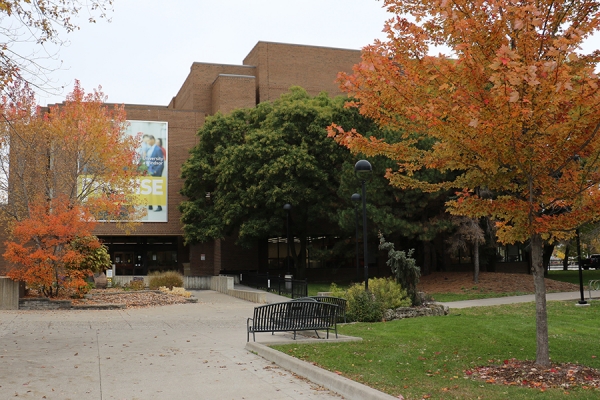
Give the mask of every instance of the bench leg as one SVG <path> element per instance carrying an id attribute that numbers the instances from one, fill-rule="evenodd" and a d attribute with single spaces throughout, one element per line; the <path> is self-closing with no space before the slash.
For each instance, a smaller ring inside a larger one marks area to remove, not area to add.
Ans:
<path id="1" fill-rule="evenodd" d="M 318 338 L 320 339 L 320 337 L 317 330 L 315 330 L 315 332 Z"/>

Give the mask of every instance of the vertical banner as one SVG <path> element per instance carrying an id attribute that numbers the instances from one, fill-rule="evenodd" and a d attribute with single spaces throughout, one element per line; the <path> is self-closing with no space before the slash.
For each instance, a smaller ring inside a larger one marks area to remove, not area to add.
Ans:
<path id="1" fill-rule="evenodd" d="M 125 133 L 131 136 L 139 138 L 140 142 L 137 150 L 138 154 L 138 170 L 140 177 L 139 194 L 142 200 L 141 222 L 168 222 L 168 161 L 168 123 L 164 122 L 128 120 L 129 125 Z"/>

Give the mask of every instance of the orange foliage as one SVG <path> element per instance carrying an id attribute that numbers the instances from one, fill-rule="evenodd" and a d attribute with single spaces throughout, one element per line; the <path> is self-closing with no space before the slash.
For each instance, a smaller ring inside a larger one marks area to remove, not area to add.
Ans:
<path id="1" fill-rule="evenodd" d="M 404 142 L 389 144 L 332 126 L 330 132 L 339 142 L 367 155 L 382 154 L 399 161 L 399 171 L 390 171 L 388 175 L 393 185 L 433 191 L 443 188 L 457 188 L 459 200 L 448 203 L 449 212 L 460 215 L 491 216 L 500 221 L 498 235 L 502 242 L 524 241 L 536 233 L 549 240 L 563 238 L 582 222 L 597 219 L 600 212 L 600 94 L 598 77 L 595 72 L 600 56 L 600 50 L 584 56 L 577 51 L 581 42 L 599 29 L 598 2 L 585 0 L 576 3 L 545 0 L 507 1 L 386 0 L 388 10 L 399 15 L 386 23 L 387 40 L 365 48 L 361 63 L 355 67 L 353 75 L 340 75 L 341 87 L 354 97 L 360 112 L 404 133 Z M 417 180 L 412 173 L 425 168 L 459 172 L 455 181 L 434 185 Z M 446 45 L 452 50 L 452 56 L 428 55 L 433 45 Z M 485 187 L 497 195 L 493 199 L 477 197 L 471 189 Z M 434 139 L 433 147 L 419 146 L 423 141 Z M 416 19 L 409 20 L 401 15 L 412 14 Z"/>
<path id="2" fill-rule="evenodd" d="M 457 198 L 447 203 L 449 213 L 471 217 L 489 216 L 498 221 L 497 235 L 501 242 L 529 241 L 536 294 L 537 364 L 549 365 L 548 334 L 542 252 L 543 239 L 551 241 L 571 236 L 575 228 L 586 222 L 600 219 L 600 83 L 596 71 L 600 58 L 600 50 L 580 55 L 580 46 L 584 40 L 600 30 L 600 2 L 588 0 L 574 1 L 539 0 L 384 0 L 388 10 L 397 15 L 384 26 L 389 40 L 364 48 L 361 63 L 355 66 L 353 75 L 340 74 L 341 87 L 356 99 L 351 106 L 359 107 L 361 113 L 403 133 L 404 141 L 389 144 L 332 126 L 328 133 L 353 151 L 371 155 L 384 155 L 398 161 L 399 171 L 387 171 L 392 185 L 435 192 L 441 188 L 457 190 Z M 416 170 L 437 169 L 444 172 L 454 171 L 455 180 L 437 184 L 420 181 Z M 430 49 L 442 45 L 448 47 L 453 55 L 430 55 Z"/>
<path id="3" fill-rule="evenodd" d="M 0 145 L 10 151 L 0 152 L 0 167 L 10 179 L 6 182 L 0 179 L 0 188 L 7 196 L 9 205 L 4 211 L 15 219 L 20 220 L 27 217 L 29 204 L 37 203 L 60 195 L 65 196 L 70 204 L 84 204 L 93 215 L 110 220 L 135 220 L 132 215 L 139 200 L 136 194 L 137 156 L 136 150 L 137 140 L 124 134 L 126 123 L 126 115 L 122 106 L 109 106 L 104 103 L 106 96 L 98 89 L 87 95 L 76 80 L 73 92 L 68 95 L 65 102 L 47 110 L 37 107 L 32 93 L 26 85 L 17 83 L 11 87 L 11 93 L 3 98 L 0 107 L 5 120 L 0 123 Z"/>
<path id="4" fill-rule="evenodd" d="M 84 207 L 78 206 L 70 206 L 66 198 L 62 197 L 54 199 L 51 203 L 31 206 L 30 217 L 14 224 L 12 233 L 14 240 L 6 243 L 7 249 L 3 255 L 8 261 L 18 266 L 7 273 L 12 279 L 26 281 L 30 287 L 39 288 L 46 296 L 55 296 L 61 288 L 77 291 L 86 284 L 84 279 L 92 274 L 91 270 L 81 267 L 85 256 L 77 249 L 71 246 L 72 242 L 78 238 L 91 236 L 96 223 Z M 88 245 L 93 248 L 101 245 L 96 238 L 94 243 Z"/>
<path id="5" fill-rule="evenodd" d="M 0 210 L 3 217 L 9 219 L 14 241 L 8 242 L 5 258 L 16 266 L 9 274 L 14 279 L 22 279 L 40 288 L 48 295 L 56 295 L 59 287 L 76 289 L 85 285 L 83 279 L 92 272 L 85 267 L 85 251 L 90 252 L 101 245 L 92 233 L 96 220 L 122 221 L 126 227 L 133 226 L 136 219 L 136 206 L 141 201 L 137 195 L 137 139 L 125 135 L 126 116 L 123 106 L 109 106 L 105 104 L 106 96 L 99 90 L 86 94 L 77 82 L 64 103 L 45 109 L 37 107 L 31 90 L 21 82 L 14 82 L 0 104 L 3 119 L 0 123 L 0 174 L 9 179 L 0 179 L 0 190 L 6 203 Z"/>

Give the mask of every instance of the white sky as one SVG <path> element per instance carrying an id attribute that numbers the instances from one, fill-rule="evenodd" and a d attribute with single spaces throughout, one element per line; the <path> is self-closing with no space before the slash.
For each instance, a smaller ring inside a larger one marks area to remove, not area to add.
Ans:
<path id="1" fill-rule="evenodd" d="M 95 24 L 82 23 L 80 30 L 61 37 L 69 40 L 69 45 L 58 50 L 57 60 L 62 61 L 62 68 L 49 74 L 55 87 L 67 86 L 60 95 L 38 94 L 41 105 L 63 101 L 66 93 L 71 90 L 74 79 L 79 79 L 86 93 L 101 84 L 109 102 L 120 103 L 167 105 L 185 80 L 194 61 L 231 64 L 240 64 L 258 41 L 266 41 L 359 49 L 384 36 L 382 32 L 384 21 L 391 16 L 383 10 L 381 1 L 372 0 L 172 0 L 167 2 L 155 0 L 115 0 L 111 23 L 100 20 Z"/>
<path id="2" fill-rule="evenodd" d="M 240 64 L 258 41 L 278 42 L 355 49 L 359 49 L 373 42 L 375 38 L 384 39 L 382 29 L 385 21 L 391 17 L 382 7 L 382 1 L 369 0 L 171 0 L 167 2 L 155 0 L 115 0 L 111 23 L 101 20 L 91 25 L 82 18 L 81 30 L 61 36 L 69 41 L 69 45 L 59 49 L 54 64 L 48 59 L 49 66 L 62 62 L 62 67 L 49 75 L 59 94 L 39 93 L 39 103 L 44 105 L 63 101 L 66 93 L 72 89 L 74 79 L 79 79 L 87 92 L 101 84 L 109 102 L 120 103 L 167 105 L 183 83 L 194 61 L 215 63 Z M 585 52 L 600 47 L 600 40 L 592 40 L 584 47 Z"/>

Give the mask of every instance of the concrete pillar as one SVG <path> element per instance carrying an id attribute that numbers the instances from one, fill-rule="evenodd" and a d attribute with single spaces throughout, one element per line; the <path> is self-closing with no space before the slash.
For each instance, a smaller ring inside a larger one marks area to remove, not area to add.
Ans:
<path id="1" fill-rule="evenodd" d="M 19 282 L 11 279 L 7 277 L 0 276 L 0 310 L 17 310 L 19 307 Z"/>

